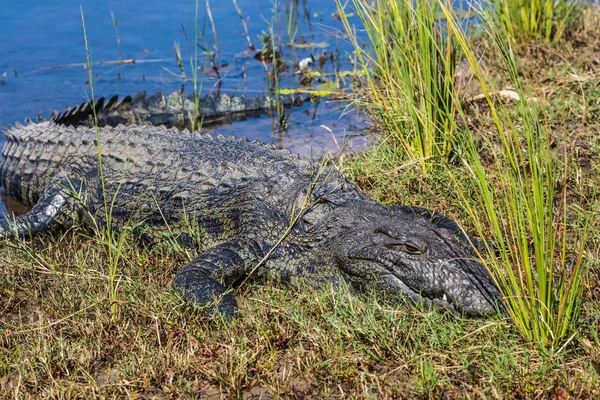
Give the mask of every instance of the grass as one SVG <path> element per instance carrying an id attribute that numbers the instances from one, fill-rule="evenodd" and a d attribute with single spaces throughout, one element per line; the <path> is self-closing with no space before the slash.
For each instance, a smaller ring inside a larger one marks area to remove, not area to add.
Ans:
<path id="1" fill-rule="evenodd" d="M 556 184 L 568 173 L 569 153 L 553 154 L 549 132 L 544 122 L 544 114 L 537 101 L 532 100 L 532 95 L 521 84 L 513 51 L 500 24 L 494 21 L 494 16 L 486 13 L 480 14 L 489 38 L 498 50 L 511 83 L 521 100 L 517 102 L 517 116 L 511 116 L 507 107 L 499 106 L 491 96 L 488 74 L 481 67 L 466 37 L 449 11 L 445 9 L 450 29 L 455 33 L 484 94 L 494 122 L 497 140 L 501 142 L 499 151 L 492 150 L 493 161 L 484 166 L 471 132 L 461 136 L 460 146 L 464 148 L 463 160 L 473 180 L 469 195 L 458 186 L 459 192 L 480 236 L 491 238 L 493 244 L 486 244 L 485 264 L 500 283 L 508 311 L 517 328 L 526 339 L 551 352 L 561 351 L 575 335 L 582 298 L 584 271 L 582 264 L 589 223 L 582 210 L 574 214 L 576 221 L 567 226 L 568 205 L 566 191 L 555 191 Z"/>
<path id="2" fill-rule="evenodd" d="M 275 103 L 272 118 L 272 135 L 278 134 L 278 145 L 281 140 L 283 131 L 287 128 L 288 124 L 287 120 L 287 116 L 279 95 L 281 88 L 281 74 L 280 65 L 282 65 L 281 52 L 277 42 L 277 35 L 276 31 L 281 28 L 281 24 L 278 12 L 279 5 L 279 1 L 273 1 L 273 16 L 267 23 L 268 27 L 268 31 L 262 33 L 263 48 L 259 52 L 261 61 L 264 67 L 267 78 L 267 93 L 271 96 Z M 288 33 L 294 30 L 293 19 L 288 20 Z"/>
<path id="3" fill-rule="evenodd" d="M 436 2 L 446 18 L 448 44 L 449 53 L 457 54 L 455 46 L 459 45 L 489 109 L 490 130 L 479 137 L 490 150 L 491 159 L 484 163 L 480 154 L 482 146 L 476 143 L 458 93 L 454 88 L 454 75 L 437 75 L 438 87 L 453 88 L 442 93 L 432 90 L 428 115 L 444 115 L 448 118 L 436 128 L 445 137 L 452 137 L 455 160 L 464 165 L 464 170 L 447 163 L 443 165 L 454 184 L 454 190 L 481 238 L 489 238 L 480 257 L 496 279 L 503 292 L 506 307 L 514 323 L 526 339 L 549 351 L 560 351 L 574 337 L 583 288 L 582 283 L 584 271 L 581 267 L 589 220 L 583 215 L 584 223 L 567 225 L 567 213 L 574 211 L 567 204 L 566 192 L 555 191 L 556 182 L 561 182 L 561 166 L 566 172 L 570 155 L 566 150 L 557 163 L 550 148 L 551 139 L 544 121 L 543 110 L 521 83 L 512 47 L 500 18 L 486 11 L 478 12 L 491 52 L 498 54 L 499 68 L 505 72 L 515 97 L 520 98 L 515 108 L 497 102 L 491 95 L 502 92 L 493 85 L 493 79 L 484 67 L 464 31 L 463 26 L 452 10 L 441 2 Z M 414 52 L 418 57 L 406 57 L 405 47 L 411 48 L 409 42 L 417 36 L 413 29 L 398 29 L 396 24 L 384 21 L 409 20 L 408 27 L 415 21 L 436 28 L 434 6 L 420 12 L 411 2 L 379 1 L 371 8 L 370 3 L 357 0 L 355 6 L 367 31 L 371 46 L 364 50 L 358 46 L 354 31 L 343 17 L 347 33 L 359 55 L 359 67 L 366 71 L 372 68 L 378 73 L 363 84 L 368 106 L 373 114 L 378 115 L 389 105 L 388 93 L 394 85 L 387 77 L 410 77 L 398 93 L 409 86 L 410 96 L 403 98 L 404 115 L 387 110 L 380 119 L 387 137 L 385 146 L 393 145 L 398 129 L 406 120 L 405 115 L 422 115 L 422 102 L 409 100 L 422 98 L 418 76 L 427 81 L 430 70 L 421 68 L 431 46 L 416 47 Z M 405 45 L 398 55 L 381 54 L 381 48 L 393 48 L 388 36 Z M 431 160 L 407 150 L 404 156 L 408 163 Z M 454 72 L 455 58 L 445 57 L 446 65 L 443 69 Z M 582 217 L 583 210 L 575 216 Z"/>
<path id="4" fill-rule="evenodd" d="M 150 249 L 138 246 L 125 230 L 114 248 L 103 239 L 76 230 L 25 241 L 0 243 L 0 398 L 124 398 L 197 398 L 198 394 L 220 398 L 292 398 L 308 396 L 315 398 L 451 398 L 596 398 L 600 396 L 600 261 L 600 233 L 590 228 L 583 253 L 588 274 L 582 275 L 581 309 L 571 334 L 549 354 L 532 345 L 509 319 L 466 320 L 437 309 L 424 309 L 402 302 L 394 307 L 379 301 L 376 295 L 349 296 L 330 290 L 293 289 L 272 284 L 243 286 L 237 295 L 241 318 L 228 325 L 204 319 L 202 311 L 188 306 L 169 290 L 174 275 L 191 257 L 168 244 Z M 600 97 L 595 90 L 600 81 L 593 53 L 600 43 L 599 14 L 587 9 L 580 30 L 572 30 L 557 42 L 513 47 L 514 58 L 523 90 L 516 89 L 496 44 L 483 36 L 470 38 L 477 43 L 477 57 L 495 88 L 517 90 L 522 98 L 535 97 L 540 109 L 521 109 L 530 105 L 494 97 L 464 101 L 464 120 L 452 129 L 469 129 L 483 168 L 502 166 L 504 147 L 498 133 L 522 133 L 523 117 L 534 111 L 543 115 L 531 138 L 545 139 L 541 163 L 572 149 L 566 162 L 543 167 L 552 168 L 558 200 L 552 208 L 551 197 L 541 196 L 542 206 L 536 206 L 547 239 L 553 220 L 566 236 L 568 251 L 578 255 L 575 218 L 580 209 L 590 227 L 600 226 L 600 205 L 594 201 L 598 175 Z M 464 204 L 477 204 L 479 185 L 487 182 L 495 192 L 495 199 L 516 186 L 502 177 L 517 178 L 522 175 L 503 175 L 501 169 L 485 176 L 485 181 L 474 181 L 467 167 L 470 155 L 458 147 L 446 164 L 434 157 L 424 175 L 421 157 L 410 159 L 391 138 L 385 138 L 364 153 L 345 157 L 343 171 L 380 202 L 430 206 L 461 221 L 470 232 L 486 229 L 479 236 L 499 235 L 485 220 L 491 212 L 480 213 L 483 227 Z M 533 159 L 524 140 L 514 150 L 528 161 Z M 481 93 L 482 85 L 472 78 L 464 92 Z M 530 248 L 516 242 L 518 251 L 543 249 L 546 244 L 533 241 Z M 557 272 L 564 264 L 561 239 L 557 241 Z M 569 211 L 568 219 L 547 217 L 560 209 Z M 531 232 L 516 231 L 515 240 L 533 239 Z M 519 164 L 526 178 L 533 174 L 528 164 Z M 511 228 L 510 219 L 501 214 L 501 226 Z M 493 108 L 500 110 L 501 129 L 494 118 Z M 118 297 L 106 289 L 118 282 Z M 503 212 L 502 204 L 494 203 L 494 211 Z M 119 253 L 118 268 L 114 268 L 114 254 Z M 553 261 L 549 257 L 531 266 Z M 524 192 L 522 207 L 529 201 Z M 519 253 L 524 261 L 530 253 Z"/>
<path id="5" fill-rule="evenodd" d="M 198 17 L 199 9 L 199 0 L 196 0 L 195 5 L 194 48 L 194 56 L 190 56 L 190 65 L 192 70 L 193 82 L 193 90 L 195 94 L 194 101 L 194 110 L 191 127 L 192 130 L 200 130 L 203 122 L 199 117 L 199 109 L 200 95 L 202 88 L 203 79 L 198 80 L 198 59 L 199 37 Z M 200 87 L 197 86 L 200 82 Z"/>
<path id="6" fill-rule="evenodd" d="M 92 111 L 96 134 L 99 177 L 101 184 L 103 199 L 103 207 L 105 211 L 106 228 L 100 228 L 96 223 L 96 234 L 103 239 L 109 254 L 109 284 L 108 286 L 111 318 L 114 322 L 118 317 L 118 302 L 117 300 L 118 282 L 116 278 L 120 259 L 122 254 L 123 238 L 115 237 L 114 233 L 111 229 L 112 223 L 112 201 L 106 195 L 101 143 L 101 132 L 98 126 L 95 103 L 95 92 L 94 90 L 92 54 L 89 45 L 83 8 L 80 4 L 80 10 L 86 53 L 87 68 L 91 94 Z"/>
<path id="7" fill-rule="evenodd" d="M 341 19 L 358 61 L 359 68 L 365 77 L 363 85 L 369 99 L 368 106 L 375 110 L 394 144 L 412 159 L 419 160 L 425 172 L 433 159 L 448 159 L 453 145 L 453 129 L 455 88 L 453 79 L 459 55 L 452 33 L 444 30 L 442 24 L 435 20 L 439 10 L 437 2 L 404 0 L 398 1 L 377 1 L 353 0 L 354 9 L 360 18 L 361 30 L 365 30 L 370 44 L 365 49 L 361 39 L 353 28 L 341 2 L 336 2 Z"/>
<path id="8" fill-rule="evenodd" d="M 112 321 L 106 297 L 108 255 L 104 244 L 71 231 L 59 237 L 48 237 L 34 241 L 36 259 L 19 249 L 3 249 L 2 262 L 12 268 L 3 271 L 0 282 L 3 330 L 0 336 L 0 394 L 39 398 L 79 396 L 113 398 L 126 396 L 191 398 L 199 394 L 222 393 L 224 397 L 246 398 L 267 392 L 276 398 L 303 397 L 368 398 L 464 396 L 467 391 L 478 397 L 574 396 L 592 398 L 598 396 L 599 343 L 576 340 L 564 354 L 550 359 L 524 343 L 511 325 L 501 320 L 464 320 L 437 310 L 422 309 L 405 303 L 393 308 L 378 301 L 376 296 L 347 296 L 334 291 L 297 290 L 270 285 L 245 286 L 240 293 L 241 318 L 230 325 L 205 321 L 201 312 L 184 304 L 168 290 L 174 274 L 185 261 L 168 247 L 147 250 L 127 241 L 119 271 L 122 291 L 118 321 Z M 582 336 L 590 338 L 598 323 L 598 313 L 586 317 L 581 325 Z"/>
<path id="9" fill-rule="evenodd" d="M 581 15 L 584 2 L 577 0 L 487 0 L 494 9 L 509 36 L 513 39 L 518 41 L 541 40 L 546 42 L 559 40 L 563 35 L 577 20 Z"/>

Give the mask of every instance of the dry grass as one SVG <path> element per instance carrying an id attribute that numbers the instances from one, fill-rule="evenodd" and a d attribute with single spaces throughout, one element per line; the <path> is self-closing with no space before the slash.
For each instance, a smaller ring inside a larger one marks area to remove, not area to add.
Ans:
<path id="1" fill-rule="evenodd" d="M 119 307 L 116 321 L 111 318 L 109 295 L 109 259 L 104 245 L 84 232 L 74 232 L 18 243 L 0 242 L 0 398 L 402 398 L 600 398 L 600 233 L 592 230 L 587 250 L 589 273 L 585 281 L 583 308 L 577 336 L 560 355 L 549 357 L 523 341 L 514 327 L 501 319 L 465 320 L 436 309 L 424 309 L 403 303 L 391 305 L 380 302 L 375 295 L 355 296 L 329 291 L 296 290 L 267 283 L 241 288 L 237 296 L 241 309 L 240 319 L 228 325 L 217 320 L 205 321 L 200 310 L 186 305 L 170 289 L 171 279 L 186 260 L 168 247 L 145 249 L 127 240 L 116 278 Z M 569 33 L 566 40 L 554 45 L 520 47 L 518 59 L 523 61 L 526 82 L 534 88 L 545 107 L 548 125 L 555 134 L 555 148 L 574 147 L 575 155 L 567 180 L 570 204 L 584 208 L 593 218 L 592 226 L 600 227 L 600 205 L 588 202 L 600 181 L 598 161 L 600 98 L 596 88 L 600 81 L 600 62 L 594 57 L 600 44 L 600 29 L 588 15 L 584 30 Z M 420 165 L 407 163 L 383 144 L 359 156 L 345 159 L 344 170 L 379 201 L 428 206 L 465 221 L 460 202 L 453 194 L 445 171 L 433 169 L 425 178 Z M 485 104 L 476 102 L 469 106 L 472 128 L 482 135 L 493 134 Z M 484 42 L 477 48 L 485 54 Z"/>
<path id="2" fill-rule="evenodd" d="M 327 290 L 318 292 L 265 285 L 244 287 L 238 295 L 242 311 L 240 319 L 231 324 L 204 320 L 200 311 L 182 303 L 169 289 L 172 276 L 183 262 L 166 249 L 127 248 L 120 271 L 118 321 L 112 323 L 108 295 L 108 261 L 101 245 L 77 232 L 57 238 L 45 238 L 18 249 L 2 244 L 0 331 L 0 398 L 125 398 L 196 398 L 199 393 L 216 398 L 327 398 L 361 398 L 466 397 L 560 396 L 598 397 L 600 358 L 598 337 L 593 337 L 600 320 L 600 292 L 589 291 L 581 333 L 562 357 L 546 358 L 520 340 L 518 333 L 502 319 L 462 320 L 439 310 L 426 310 L 406 304 L 384 305 L 374 296 L 352 296 Z"/>

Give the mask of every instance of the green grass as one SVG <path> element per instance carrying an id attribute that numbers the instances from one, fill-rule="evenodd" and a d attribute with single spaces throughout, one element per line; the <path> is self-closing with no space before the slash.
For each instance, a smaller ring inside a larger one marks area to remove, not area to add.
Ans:
<path id="1" fill-rule="evenodd" d="M 455 55 L 459 46 L 482 95 L 473 97 L 485 99 L 488 112 L 486 121 L 489 130 L 476 137 L 470 126 L 473 116 L 465 114 L 461 100 L 466 97 L 446 81 L 454 82 L 454 76 L 436 75 L 449 90 L 436 101 L 430 101 L 433 113 L 447 116 L 445 122 L 436 126 L 443 137 L 451 137 L 454 153 L 453 162 L 442 164 L 461 206 L 480 237 L 488 239 L 480 257 L 502 288 L 506 306 L 515 325 L 524 337 L 546 351 L 561 351 L 575 335 L 582 295 L 585 270 L 582 265 L 590 219 L 584 209 L 568 206 L 566 191 L 554 190 L 557 184 L 566 182 L 571 154 L 564 145 L 564 152 L 557 154 L 550 151 L 552 141 L 542 108 L 522 83 L 507 32 L 500 16 L 479 10 L 487 49 L 496 55 L 496 66 L 514 94 L 521 98 L 514 106 L 498 102 L 495 95 L 503 88 L 494 86 L 498 78 L 490 73 L 463 30 L 463 26 L 452 10 L 441 1 L 435 2 L 446 17 L 447 37 L 456 43 L 447 45 Z M 359 46 L 347 18 L 341 17 L 358 54 L 359 66 L 365 71 L 374 70 L 373 75 L 363 84 L 364 98 L 370 112 L 378 117 L 385 110 L 380 120 L 386 139 L 382 146 L 391 149 L 391 155 L 383 160 L 400 171 L 415 162 L 424 162 L 420 152 L 400 152 L 394 142 L 408 115 L 423 115 L 422 103 L 413 101 L 420 85 L 415 73 L 427 82 L 430 70 L 420 68 L 423 60 L 430 57 L 430 46 L 411 47 L 410 41 L 417 36 L 413 29 L 400 29 L 392 22 L 408 14 L 403 20 L 428 24 L 434 29 L 435 7 L 429 6 L 428 11 L 414 10 L 412 3 L 378 0 L 373 8 L 359 1 L 355 3 L 371 43 L 365 51 Z M 394 85 L 389 77 L 410 83 L 397 91 L 404 114 L 400 114 L 389 108 L 389 91 Z M 389 54 L 389 48 L 396 48 L 386 38 L 401 39 L 401 52 Z M 458 60 L 447 57 L 445 70 L 453 72 Z M 578 222 L 567 224 L 567 214 L 576 217 Z M 482 149 L 487 149 L 488 160 L 481 158 Z M 407 125 L 403 132 L 411 133 L 413 125 Z M 407 86 L 411 96 L 401 97 Z M 410 48 L 415 57 L 406 57 Z"/>
<path id="2" fill-rule="evenodd" d="M 3 301 L 0 337 L 0 396 L 44 398 L 68 397 L 115 398 L 124 396 L 193 398 L 199 393 L 222 393 L 224 397 L 237 398 L 267 392 L 275 398 L 300 397 L 307 393 L 317 398 L 418 397 L 463 397 L 466 392 L 489 397 L 576 395 L 589 398 L 598 397 L 600 348 L 592 336 L 600 315 L 597 307 L 581 322 L 582 337 L 590 338 L 589 346 L 582 340 L 575 340 L 566 352 L 554 358 L 545 357 L 521 340 L 519 334 L 509 323 L 497 319 L 464 320 L 437 309 L 425 309 L 402 302 L 393 306 L 379 301 L 375 295 L 349 296 L 337 291 L 283 288 L 269 284 L 244 287 L 239 294 L 241 317 L 230 325 L 205 320 L 201 311 L 185 304 L 168 289 L 175 273 L 187 261 L 168 246 L 147 250 L 127 241 L 119 271 L 121 290 L 118 320 L 112 321 L 106 290 L 109 260 L 106 248 L 100 241 L 73 233 L 34 241 L 35 258 L 22 250 L 3 247 L 0 292 Z"/>
<path id="3" fill-rule="evenodd" d="M 99 178 L 102 186 L 103 204 L 105 215 L 106 227 L 103 228 L 96 224 L 95 229 L 97 235 L 103 239 L 109 254 L 109 283 L 108 287 L 111 317 L 114 322 L 119 317 L 117 312 L 118 306 L 117 296 L 118 288 L 118 282 L 116 278 L 120 259 L 122 254 L 123 238 L 115 237 L 114 233 L 111 229 L 112 223 L 112 201 L 106 196 L 104 171 L 103 166 L 101 143 L 101 131 L 98 126 L 98 122 L 96 113 L 92 54 L 90 49 L 88 40 L 83 7 L 80 5 L 80 10 L 86 54 L 88 77 L 90 85 L 93 120 L 95 125 L 98 163 Z"/>
<path id="4" fill-rule="evenodd" d="M 272 135 L 278 137 L 278 145 L 281 146 L 282 133 L 287 129 L 289 116 L 286 112 L 280 98 L 281 86 L 281 67 L 286 63 L 281 59 L 281 55 L 282 50 L 277 42 L 278 35 L 277 33 L 281 28 L 281 23 L 278 10 L 280 5 L 278 1 L 274 1 L 272 5 L 272 18 L 267 23 L 267 31 L 262 31 L 261 40 L 264 46 L 258 51 L 259 59 L 264 67 L 267 80 L 267 92 L 274 102 L 272 105 L 274 110 L 272 116 Z M 292 40 L 295 35 L 295 20 L 291 17 L 291 13 L 286 25 L 289 39 Z"/>
<path id="5" fill-rule="evenodd" d="M 561 351 L 576 334 L 582 297 L 585 270 L 582 266 L 590 220 L 581 209 L 569 209 L 566 191 L 558 192 L 556 186 L 567 172 L 570 155 L 566 148 L 561 155 L 551 152 L 551 140 L 544 118 L 543 110 L 521 83 L 512 47 L 506 39 L 506 33 L 490 14 L 481 14 L 484 26 L 502 61 L 501 67 L 508 73 L 511 84 L 521 100 L 517 102 L 517 116 L 511 115 L 507 107 L 497 103 L 491 95 L 495 88 L 491 87 L 488 73 L 481 67 L 469 42 L 449 11 L 445 10 L 451 30 L 455 33 L 484 94 L 494 122 L 497 139 L 501 144 L 498 150 L 492 150 L 493 161 L 487 165 L 483 164 L 471 132 L 461 136 L 462 158 L 473 180 L 469 194 L 464 190 L 459 192 L 480 236 L 490 238 L 493 244 L 485 245 L 484 262 L 500 284 L 508 311 L 517 328 L 526 339 L 551 352 Z M 567 226 L 568 212 L 577 219 Z"/>
<path id="6" fill-rule="evenodd" d="M 202 127 L 203 119 L 199 118 L 199 108 L 200 94 L 202 90 L 202 85 L 204 81 L 201 77 L 198 76 L 198 59 L 199 37 L 198 17 L 199 11 L 199 0 L 195 0 L 195 5 L 194 48 L 194 53 L 193 58 L 190 54 L 190 66 L 192 70 L 193 88 L 195 96 L 194 99 L 194 113 L 192 118 L 191 131 L 198 130 Z M 198 87 L 199 83 L 201 87 Z M 203 72 L 204 68 L 202 68 Z"/>
<path id="7" fill-rule="evenodd" d="M 362 99 L 358 102 L 365 102 L 375 111 L 398 151 L 403 151 L 412 159 L 418 160 L 426 172 L 431 162 L 449 158 L 454 139 L 452 122 L 456 110 L 453 100 L 455 96 L 454 76 L 459 54 L 452 34 L 444 31 L 442 24 L 436 20 L 439 10 L 437 2 L 404 0 L 398 1 L 378 1 L 354 0 L 352 10 L 343 10 L 342 2 L 336 2 L 347 35 L 354 48 L 359 67 L 364 77 Z M 365 30 L 368 37 L 368 47 L 364 46 L 348 16 L 349 12 L 356 12 L 360 18 L 359 30 Z"/>
<path id="8" fill-rule="evenodd" d="M 195 255 L 183 253 L 167 242 L 150 250 L 137 245 L 126 229 L 109 243 L 100 235 L 91 238 L 88 232 L 74 231 L 22 241 L 0 241 L 0 398 L 198 398 L 198 394 L 226 398 L 299 398 L 307 395 L 316 398 L 600 398 L 600 232 L 590 228 L 585 243 L 577 238 L 582 228 L 600 226 L 600 205 L 595 201 L 600 168 L 598 73 L 593 57 L 600 40 L 598 11 L 585 10 L 581 30 L 570 30 L 554 43 L 518 46 L 500 53 L 494 36 L 470 36 L 484 85 L 473 78 L 459 95 L 510 88 L 523 98 L 536 97 L 538 102 L 513 102 L 491 95 L 488 99 L 464 101 L 453 117 L 452 157 L 429 157 L 425 175 L 421 155 L 411 158 L 392 134 L 362 153 L 344 157 L 342 170 L 379 202 L 428 206 L 460 220 L 468 231 L 498 242 L 498 258 L 486 256 L 490 266 L 507 270 L 500 275 L 510 280 L 506 266 L 530 267 L 529 285 L 515 288 L 529 290 L 555 308 L 547 315 L 537 301 L 518 301 L 525 309 L 511 308 L 513 317 L 520 313 L 531 321 L 538 316 L 558 315 L 561 302 L 552 296 L 566 265 L 577 265 L 588 272 L 580 276 L 580 311 L 561 341 L 542 335 L 542 344 L 552 351 L 540 351 L 524 330 L 508 319 L 465 320 L 438 309 L 425 309 L 402 301 L 393 305 L 380 301 L 376 294 L 350 295 L 330 290 L 295 289 L 271 284 L 246 284 L 236 292 L 241 317 L 230 324 L 205 319 L 202 310 L 185 304 L 170 289 L 174 274 Z M 536 193 L 524 191 L 520 178 L 538 184 Z M 381 120 L 382 133 L 390 125 Z M 495 215 L 499 230 L 489 218 Z M 493 193 L 493 203 L 483 195 Z M 383 116 L 379 107 L 373 116 Z M 527 292 L 520 299 L 530 300 Z"/>
<path id="9" fill-rule="evenodd" d="M 581 14 L 584 2 L 577 0 L 486 0 L 495 11 L 509 36 L 517 41 L 523 41 L 540 40 L 548 42 L 560 39 L 576 21 Z"/>

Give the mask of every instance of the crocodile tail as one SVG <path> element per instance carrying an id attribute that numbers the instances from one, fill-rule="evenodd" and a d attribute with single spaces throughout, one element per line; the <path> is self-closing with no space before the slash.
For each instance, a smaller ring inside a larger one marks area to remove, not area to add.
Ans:
<path id="1" fill-rule="evenodd" d="M 228 123 L 233 120 L 244 119 L 248 117 L 257 117 L 261 114 L 271 114 L 276 108 L 278 103 L 275 96 L 252 96 L 223 94 L 219 95 L 209 94 L 201 97 L 193 93 L 185 96 L 179 91 L 166 96 L 161 91 L 148 96 L 146 91 L 142 91 L 132 97 L 127 95 L 120 100 L 118 96 L 104 97 L 69 108 L 61 113 L 54 113 L 50 116 L 50 120 L 57 124 L 77 126 L 81 125 L 90 126 L 116 126 L 120 124 L 129 125 L 133 124 L 142 125 L 164 125 L 183 129 L 192 127 L 191 121 L 206 123 Z M 310 98 L 300 95 L 284 95 L 279 97 L 279 104 L 285 108 L 300 106 Z M 38 116 L 38 121 L 43 119 Z"/>

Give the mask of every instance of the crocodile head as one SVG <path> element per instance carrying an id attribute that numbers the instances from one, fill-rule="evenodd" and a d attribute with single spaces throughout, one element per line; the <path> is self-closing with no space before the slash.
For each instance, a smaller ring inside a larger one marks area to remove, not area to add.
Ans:
<path id="1" fill-rule="evenodd" d="M 445 216 L 426 209 L 415 207 L 386 207 L 374 205 L 367 207 L 363 206 L 352 210 L 346 209 L 340 221 L 344 226 L 337 236 L 337 254 L 339 267 L 354 285 L 367 289 L 372 287 L 388 296 L 396 296 L 401 293 L 417 301 L 441 306 L 468 316 L 481 316 L 495 313 L 497 309 L 502 310 L 501 295 L 491 276 L 482 264 L 476 260 L 471 245 L 455 222 Z"/>

